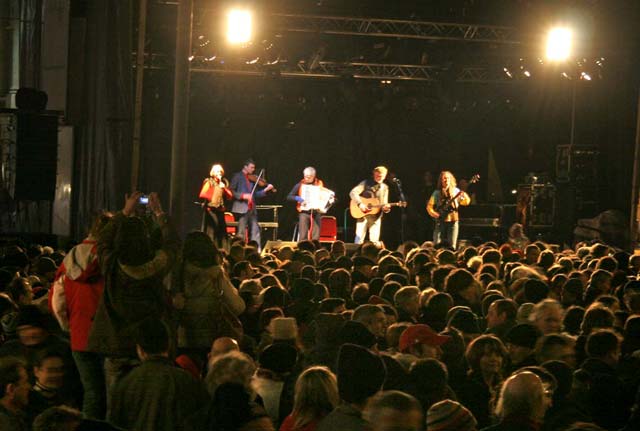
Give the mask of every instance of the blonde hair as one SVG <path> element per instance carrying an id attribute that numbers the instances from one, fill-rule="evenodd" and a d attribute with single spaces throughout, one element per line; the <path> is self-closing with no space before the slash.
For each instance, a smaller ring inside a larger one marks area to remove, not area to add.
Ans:
<path id="1" fill-rule="evenodd" d="M 210 172 L 210 176 L 213 176 L 214 174 L 214 170 L 219 170 L 221 176 L 224 176 L 224 171 L 223 167 L 219 164 L 214 164 L 211 168 Z"/>
<path id="2" fill-rule="evenodd" d="M 298 377 L 295 387 L 294 403 L 292 415 L 294 419 L 293 430 L 300 430 L 310 423 L 321 419 L 333 410 L 339 403 L 340 399 L 337 384 L 337 379 L 334 373 L 324 366 L 315 366 L 307 369 Z"/>
<path id="3" fill-rule="evenodd" d="M 383 175 L 386 176 L 388 171 L 388 169 L 384 166 L 381 165 L 376 167 L 372 170 L 375 172 L 378 172 Z"/>
<path id="4" fill-rule="evenodd" d="M 446 175 L 449 179 L 449 188 L 453 188 L 457 186 L 457 182 L 455 176 L 449 171 L 442 171 L 439 176 L 438 178 L 437 187 L 438 189 L 442 189 L 443 185 L 442 184 L 442 177 Z"/>
<path id="5" fill-rule="evenodd" d="M 218 387 L 224 383 L 230 382 L 239 384 L 243 386 L 250 392 L 252 391 L 251 383 L 256 367 L 252 359 L 246 354 L 237 351 L 233 351 L 216 357 L 210 362 L 210 368 L 204 382 L 210 394 L 213 395 Z"/>

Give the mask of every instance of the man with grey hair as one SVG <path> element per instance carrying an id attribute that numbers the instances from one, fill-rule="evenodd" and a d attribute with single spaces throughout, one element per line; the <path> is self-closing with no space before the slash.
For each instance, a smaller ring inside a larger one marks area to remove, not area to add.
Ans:
<path id="1" fill-rule="evenodd" d="M 420 305 L 419 301 L 420 291 L 418 287 L 414 286 L 404 286 L 395 293 L 394 297 L 394 301 L 398 314 L 398 321 L 401 322 L 418 323 L 417 319 L 420 311 Z"/>
<path id="2" fill-rule="evenodd" d="M 545 397 L 545 390 L 541 379 L 534 373 L 527 371 L 514 374 L 503 383 L 495 411 L 496 415 L 499 419 L 499 424 L 484 428 L 483 431 L 536 431 L 540 429 L 546 411 L 549 406 L 549 397 Z"/>
<path id="3" fill-rule="evenodd" d="M 370 241 L 374 243 L 379 244 L 381 226 L 382 222 L 382 213 L 388 213 L 391 208 L 388 202 L 389 188 L 384 182 L 388 171 L 385 166 L 378 166 L 373 169 L 372 178 L 363 180 L 350 191 L 349 195 L 352 201 L 356 203 L 359 208 L 365 215 L 357 220 L 356 227 L 356 231 L 354 243 L 359 244 L 363 243 L 365 237 L 368 231 Z M 375 198 L 379 201 L 382 211 L 374 214 L 366 214 L 372 211 L 363 203 L 362 198 L 370 199 Z"/>
<path id="4" fill-rule="evenodd" d="M 364 304 L 357 307 L 354 311 L 352 318 L 352 320 L 362 324 L 373 334 L 380 340 L 385 338 L 387 326 L 386 316 L 383 308 L 377 305 L 371 304 Z"/>
<path id="5" fill-rule="evenodd" d="M 296 208 L 299 214 L 297 240 L 300 241 L 309 239 L 314 240 L 318 240 L 320 236 L 322 213 L 317 209 L 307 209 L 305 206 L 305 199 L 302 194 L 302 185 L 308 185 L 324 187 L 324 182 L 316 177 L 316 171 L 314 167 L 309 166 L 303 169 L 303 179 L 295 184 L 287 196 L 287 200 L 296 202 Z"/>
<path id="6" fill-rule="evenodd" d="M 557 300 L 551 299 L 546 299 L 539 302 L 535 305 L 531 314 L 530 319 L 543 335 L 561 332 L 563 319 L 563 309 L 561 304 Z"/>

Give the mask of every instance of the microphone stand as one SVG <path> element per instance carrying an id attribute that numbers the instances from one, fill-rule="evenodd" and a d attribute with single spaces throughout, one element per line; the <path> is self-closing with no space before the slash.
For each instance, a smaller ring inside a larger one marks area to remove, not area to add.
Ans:
<path id="1" fill-rule="evenodd" d="M 401 227 L 400 231 L 401 235 L 401 242 L 404 243 L 405 241 L 405 231 L 406 217 L 406 213 L 405 206 L 401 206 Z M 393 181 L 396 185 L 398 189 L 400 199 L 402 202 L 406 202 L 406 198 L 404 193 L 402 187 L 400 179 L 396 177 Z"/>

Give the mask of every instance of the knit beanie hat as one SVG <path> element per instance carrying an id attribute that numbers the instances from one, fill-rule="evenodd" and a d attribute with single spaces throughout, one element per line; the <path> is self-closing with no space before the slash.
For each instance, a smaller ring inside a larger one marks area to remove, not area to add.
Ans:
<path id="1" fill-rule="evenodd" d="M 362 403 L 375 394 L 381 389 L 385 381 L 386 375 L 386 368 L 382 359 L 370 350 L 360 346 L 352 344 L 344 344 L 340 349 L 338 353 L 337 367 L 338 388 L 341 399 L 348 403 Z"/>
<path id="2" fill-rule="evenodd" d="M 477 421 L 469 410 L 457 402 L 448 399 L 439 402 L 431 406 L 427 413 L 427 431 L 472 431 L 476 430 Z"/>

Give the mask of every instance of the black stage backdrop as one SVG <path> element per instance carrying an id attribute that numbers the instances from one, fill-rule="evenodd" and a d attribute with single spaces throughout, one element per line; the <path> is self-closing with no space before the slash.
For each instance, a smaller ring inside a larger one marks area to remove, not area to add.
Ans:
<path id="1" fill-rule="evenodd" d="M 572 87 L 566 82 L 549 83 L 543 79 L 491 85 L 440 83 L 426 84 L 404 83 L 382 84 L 376 81 L 283 79 L 278 77 L 256 78 L 192 74 L 187 191 L 195 202 L 200 184 L 214 162 L 223 163 L 228 177 L 241 168 L 244 158 L 253 157 L 259 169 L 265 168 L 268 180 L 276 185 L 278 192 L 262 200 L 262 204 L 282 204 L 280 239 L 290 239 L 296 219 L 294 205 L 285 201 L 286 194 L 301 177 L 303 167 L 313 165 L 328 187 L 336 191 L 339 201 L 330 212 L 342 227 L 350 188 L 369 175 L 374 165 L 383 164 L 402 181 L 408 202 L 405 238 L 422 240 L 420 226 L 426 218 L 423 172 L 450 169 L 459 178 L 479 173 L 484 180 L 474 189 L 480 201 L 487 198 L 488 153 L 492 149 L 502 185 L 503 203 L 515 203 L 512 191 L 528 172 L 546 172 L 553 182 L 556 146 L 569 144 Z M 621 81 L 609 80 L 578 84 L 576 96 L 576 145 L 597 145 L 601 151 L 600 170 L 602 181 L 600 208 L 616 208 L 627 212 L 633 148 L 634 87 Z M 147 190 L 158 190 L 166 200 L 169 188 L 171 107 L 170 75 L 165 72 L 154 71 L 148 75 L 145 105 L 145 146 L 142 174 Z M 384 221 L 383 240 L 395 244 L 400 238 L 400 210 L 395 209 Z M 199 226 L 199 209 L 194 205 L 187 208 L 185 231 Z M 396 188 L 391 183 L 391 200 L 398 200 Z M 353 229 L 353 222 L 347 215 L 347 229 Z M 342 239 L 352 242 L 352 233 Z"/>

